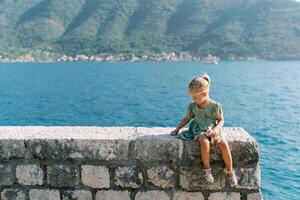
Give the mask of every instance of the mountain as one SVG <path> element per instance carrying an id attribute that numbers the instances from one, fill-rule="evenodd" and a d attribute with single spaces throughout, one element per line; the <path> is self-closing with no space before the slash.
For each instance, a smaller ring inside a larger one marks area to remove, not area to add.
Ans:
<path id="1" fill-rule="evenodd" d="M 218 0 L 214 1 L 208 0 L 71 0 L 0 0 L 0 55 L 6 52 L 13 54 L 23 53 L 29 51 L 45 51 L 54 53 L 71 55 L 78 54 L 85 54 L 89 55 L 105 53 L 112 54 L 120 53 L 133 54 L 150 54 L 164 52 L 189 52 L 193 54 L 203 56 L 209 54 L 217 55 L 224 59 L 232 57 L 256 57 L 266 59 L 300 59 L 300 3 L 292 0 Z"/>

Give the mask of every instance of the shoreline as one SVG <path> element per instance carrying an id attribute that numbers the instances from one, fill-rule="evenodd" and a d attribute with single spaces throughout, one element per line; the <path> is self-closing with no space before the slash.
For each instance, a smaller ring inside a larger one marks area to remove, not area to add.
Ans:
<path id="1" fill-rule="evenodd" d="M 210 63 L 206 63 L 201 61 L 189 60 L 180 60 L 176 61 L 162 60 L 159 61 L 155 60 L 148 60 L 132 61 L 128 60 L 120 61 L 77 61 L 66 61 L 46 60 L 41 60 L 27 61 L 12 60 L 8 61 L 0 61 L 0 64 L 19 63 L 44 63 L 112 63 L 110 64 L 117 63 L 137 63 L 148 62 L 167 63 L 173 63 L 188 62 L 193 63 L 197 62 L 201 64 L 214 65 L 218 65 L 219 63 L 218 64 Z M 254 60 L 256 61 L 250 60 L 224 60 L 220 61 L 220 63 L 227 62 L 300 62 L 300 58 L 299 60 L 271 60 L 264 59 L 260 60 Z"/>
<path id="2" fill-rule="evenodd" d="M 193 55 L 186 53 L 179 53 L 171 52 L 169 53 L 165 53 L 145 55 L 125 54 L 117 54 L 113 55 L 107 54 L 94 55 L 88 56 L 83 54 L 81 55 L 66 55 L 43 57 L 35 56 L 30 53 L 14 57 L 9 57 L 8 55 L 4 56 L 0 54 L 0 63 L 19 63 L 38 62 L 42 63 L 43 61 L 48 63 L 53 62 L 109 62 L 113 63 L 122 62 L 166 62 L 199 62 L 207 64 L 213 64 L 217 65 L 221 60 L 219 56 L 208 54 L 207 56 Z M 257 57 L 233 57 L 233 56 L 226 59 L 222 59 L 222 61 L 259 61 L 264 60 Z"/>
<path id="3" fill-rule="evenodd" d="M 0 63 L 74 63 L 79 62 L 102 63 L 115 63 L 130 62 L 134 63 L 143 62 L 197 62 L 205 64 L 217 65 L 221 62 L 259 62 L 266 61 L 270 62 L 287 61 L 300 61 L 300 59 L 272 59 L 255 57 L 230 57 L 226 59 L 221 59 L 220 57 L 209 54 L 206 56 L 195 56 L 188 54 L 183 53 L 179 54 L 173 53 L 165 53 L 159 54 L 138 56 L 133 54 L 131 55 L 115 54 L 117 55 L 94 55 L 90 56 L 84 55 L 79 55 L 71 56 L 65 55 L 45 58 L 35 57 L 30 54 L 20 56 L 16 58 L 12 58 L 0 56 Z"/>

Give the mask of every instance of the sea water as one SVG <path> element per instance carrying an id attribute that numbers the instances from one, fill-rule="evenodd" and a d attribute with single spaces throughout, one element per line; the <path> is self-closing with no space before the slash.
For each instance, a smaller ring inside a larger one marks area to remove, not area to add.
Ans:
<path id="1" fill-rule="evenodd" d="M 191 100 L 187 91 L 187 85 L 191 78 L 205 72 L 211 76 L 212 81 L 210 97 L 224 104 L 225 126 L 236 127 L 242 127 L 250 133 L 258 142 L 261 154 L 262 186 L 262 194 L 270 199 L 300 199 L 300 139 L 299 135 L 300 125 L 300 62 L 222 62 L 217 65 L 209 65 L 196 62 L 179 62 L 93 63 L 0 63 L 0 126 L 30 125 L 63 126 L 148 126 L 176 127 L 185 114 L 187 105 Z"/>

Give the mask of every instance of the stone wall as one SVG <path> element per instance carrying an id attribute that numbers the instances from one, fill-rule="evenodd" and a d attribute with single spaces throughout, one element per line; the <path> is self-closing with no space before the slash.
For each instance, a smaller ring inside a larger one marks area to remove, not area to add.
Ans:
<path id="1" fill-rule="evenodd" d="M 0 127 L 0 184 L 1 200 L 49 200 L 67 200 L 71 199 L 86 200 L 154 200 L 256 200 L 261 199 L 260 184 L 259 152 L 256 141 L 242 128 L 224 128 L 224 135 L 228 141 L 232 152 L 235 170 L 239 183 L 237 187 L 231 188 L 226 181 L 223 170 L 225 166 L 220 154 L 216 149 L 212 150 L 211 157 L 212 171 L 216 181 L 210 185 L 205 183 L 203 176 L 198 147 L 195 142 L 184 142 L 169 135 L 171 128 L 99 127 Z"/>

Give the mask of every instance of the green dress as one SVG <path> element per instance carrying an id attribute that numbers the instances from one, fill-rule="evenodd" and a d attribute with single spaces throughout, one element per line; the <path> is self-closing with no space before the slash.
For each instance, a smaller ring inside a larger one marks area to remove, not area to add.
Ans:
<path id="1" fill-rule="evenodd" d="M 192 121 L 189 126 L 188 130 L 183 131 L 177 135 L 177 138 L 183 140 L 196 140 L 203 134 L 207 131 L 209 125 L 215 126 L 217 123 L 217 118 L 219 115 L 223 115 L 223 106 L 219 103 L 213 100 L 211 100 L 210 104 L 204 109 L 199 108 L 195 102 L 190 103 L 187 108 L 187 116 L 189 116 L 192 120 Z M 220 138 L 222 138 L 221 133 L 219 134 Z"/>

